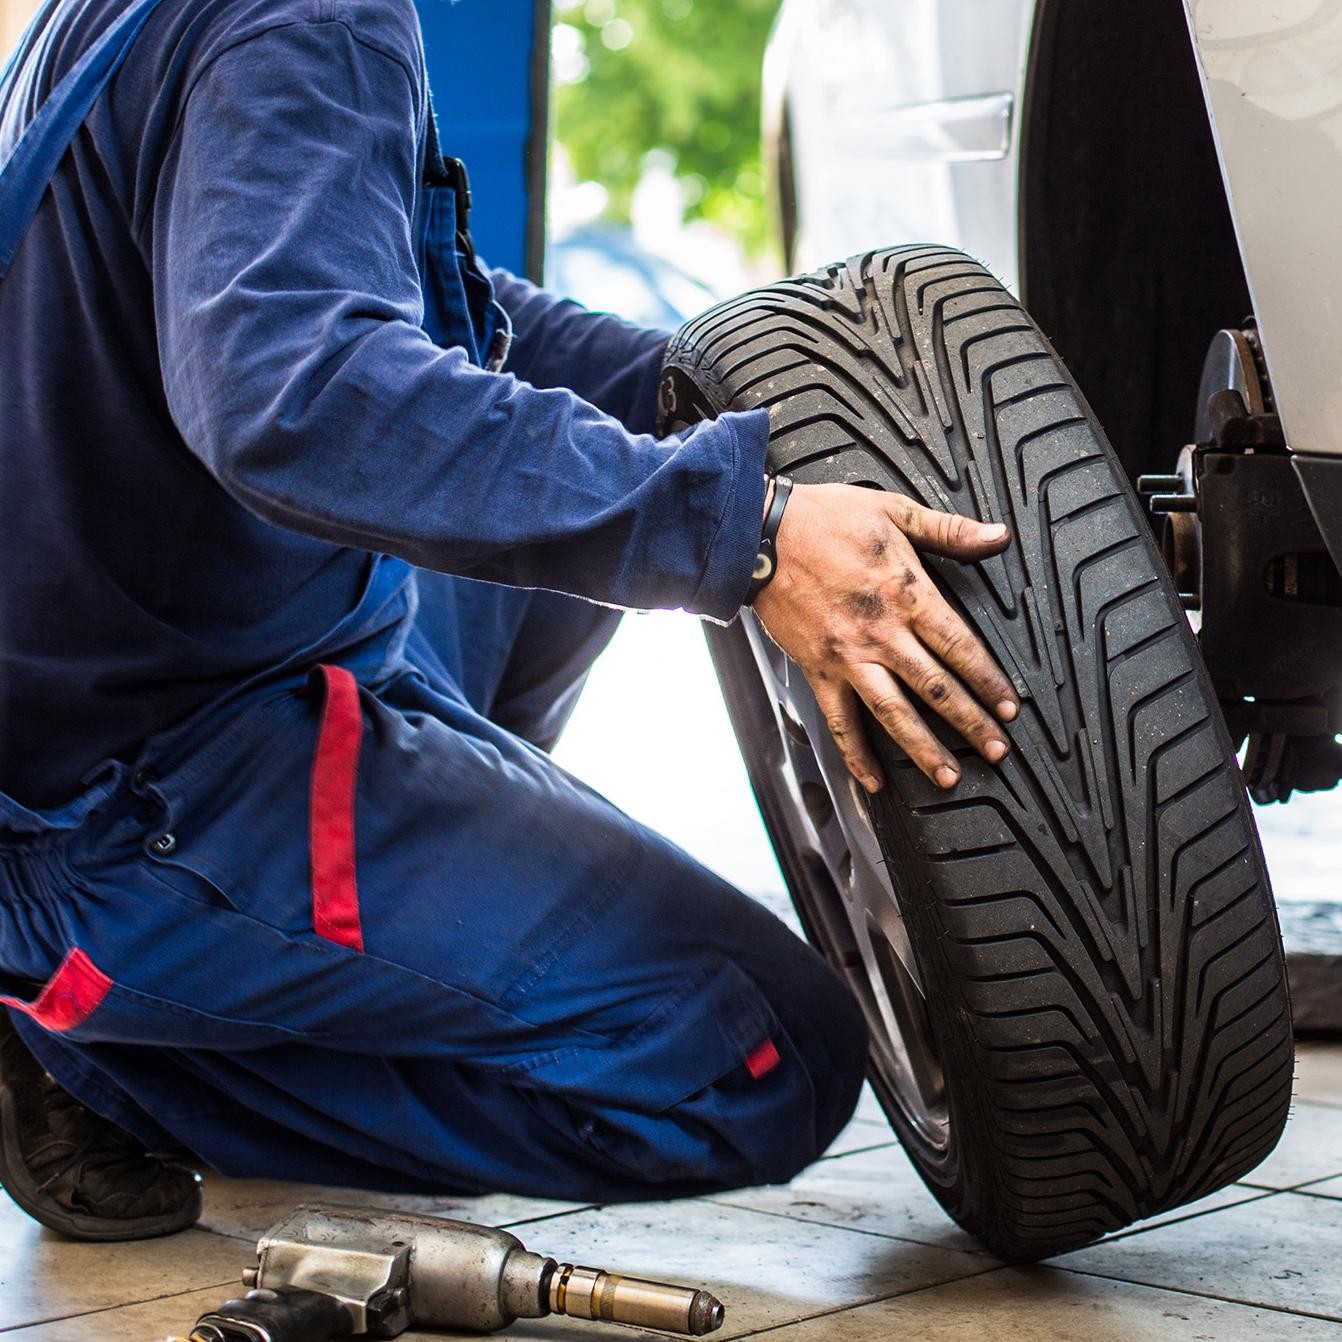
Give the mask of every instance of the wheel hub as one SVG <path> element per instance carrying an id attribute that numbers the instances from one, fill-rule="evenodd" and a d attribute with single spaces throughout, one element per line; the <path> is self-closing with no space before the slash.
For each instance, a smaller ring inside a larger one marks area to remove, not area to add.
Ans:
<path id="1" fill-rule="evenodd" d="M 1247 742 L 1243 762 L 1244 781 L 1258 802 L 1284 800 L 1294 790 L 1331 786 L 1342 774 L 1342 751 L 1332 736 L 1342 724 L 1342 694 L 1337 685 L 1337 666 L 1342 663 L 1342 583 L 1302 489 L 1285 441 L 1257 331 L 1250 329 L 1219 331 L 1209 346 L 1200 383 L 1193 444 L 1181 449 L 1174 474 L 1140 476 L 1137 487 L 1161 523 L 1163 556 L 1195 629 L 1235 741 Z"/>

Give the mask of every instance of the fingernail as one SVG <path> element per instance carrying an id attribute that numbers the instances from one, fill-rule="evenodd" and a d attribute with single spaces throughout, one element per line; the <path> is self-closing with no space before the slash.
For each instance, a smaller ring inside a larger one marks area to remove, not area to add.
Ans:
<path id="1" fill-rule="evenodd" d="M 996 705 L 996 713 L 1000 720 L 1007 722 L 1014 721 L 1019 712 L 1019 705 L 1011 700 L 1005 699 Z"/>
<path id="2" fill-rule="evenodd" d="M 863 777 L 862 782 L 865 789 L 870 793 L 876 793 L 881 789 L 882 783 L 880 779 L 874 775 L 869 774 Z"/>
<path id="3" fill-rule="evenodd" d="M 957 771 L 949 766 L 944 765 L 935 770 L 935 782 L 944 789 L 949 789 L 955 786 L 959 780 L 960 775 Z"/>
<path id="4" fill-rule="evenodd" d="M 992 763 L 996 763 L 1003 759 L 1008 752 L 1008 746 L 1006 742 L 998 739 L 991 739 L 985 745 L 983 751 L 985 757 Z"/>
<path id="5" fill-rule="evenodd" d="M 1005 538 L 1008 533 L 1008 528 L 1003 524 L 998 523 L 994 524 L 985 524 L 981 526 L 981 538 L 988 542 L 995 542 Z"/>

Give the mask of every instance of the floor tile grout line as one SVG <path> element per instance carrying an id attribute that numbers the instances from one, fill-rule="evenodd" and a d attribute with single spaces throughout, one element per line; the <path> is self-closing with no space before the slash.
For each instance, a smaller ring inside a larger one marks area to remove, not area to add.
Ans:
<path id="1" fill-rule="evenodd" d="M 803 1317 L 782 1322 L 734 1336 L 729 1342 L 744 1342 L 748 1339 L 763 1336 L 782 1329 L 833 1317 L 890 1301 L 905 1299 L 923 1292 L 949 1286 L 995 1272 L 1005 1270 L 1009 1265 L 998 1263 L 960 1277 L 953 1277 L 866 1299 L 859 1299 L 840 1306 L 821 1310 Z"/>
<path id="2" fill-rule="evenodd" d="M 542 1223 L 593 1211 L 600 1212 L 609 1204 L 598 1204 L 580 1205 L 564 1211 L 546 1213 L 521 1219 L 488 1223 L 497 1228 L 506 1229 Z"/>
<path id="3" fill-rule="evenodd" d="M 1337 1174 L 1317 1176 L 1293 1185 L 1281 1186 L 1276 1186 L 1252 1182 L 1247 1178 L 1236 1181 L 1242 1186 L 1278 1193 L 1295 1193 L 1308 1188 L 1316 1184 L 1335 1179 L 1342 1178 L 1342 1172 Z"/>
<path id="4" fill-rule="evenodd" d="M 984 1248 L 953 1245 L 875 1230 L 830 1219 L 797 1216 L 788 1212 L 757 1207 L 731 1201 L 732 1194 L 718 1194 L 709 1199 L 696 1199 L 777 1218 L 869 1235 L 878 1238 L 978 1256 L 991 1257 L 991 1252 Z M 1287 1192 L 1302 1192 L 1310 1185 L 1301 1185 L 1280 1189 L 1241 1182 L 1237 1185 L 1245 1190 L 1246 1195 L 1238 1201 L 1221 1206 L 1169 1217 L 1149 1226 L 1129 1227 L 1094 1241 L 1084 1249 L 1112 1243 L 1137 1235 L 1153 1232 L 1170 1226 L 1244 1206 Z M 1340 1200 L 1324 1194 L 1307 1194 L 1330 1202 Z"/>
<path id="5" fill-rule="evenodd" d="M 735 1203 L 727 1200 L 731 1195 L 715 1195 L 712 1205 L 727 1206 L 734 1209 L 794 1222 L 803 1225 L 820 1226 L 900 1243 L 904 1243 L 946 1252 L 963 1254 L 978 1258 L 993 1258 L 986 1248 L 974 1248 L 950 1245 L 929 1240 L 922 1240 L 828 1220 L 791 1215 L 787 1213 Z"/>
<path id="6" fill-rule="evenodd" d="M 1316 1183 L 1334 1182 L 1339 1176 L 1328 1176 L 1327 1178 L 1296 1186 L 1289 1189 L 1280 1191 L 1330 1202 L 1337 1202 L 1342 1201 L 1342 1181 L 1339 1181 L 1339 1191 L 1335 1193 L 1326 1193 L 1312 1191 Z"/>
<path id="7" fill-rule="evenodd" d="M 1288 1190 L 1269 1189 L 1262 1186 L 1240 1184 L 1237 1186 L 1250 1190 L 1250 1194 L 1235 1202 L 1182 1215 L 1173 1215 L 1152 1224 L 1143 1226 L 1130 1226 L 1105 1236 L 1078 1250 L 1069 1250 L 1066 1252 L 1078 1252 L 1101 1245 L 1114 1243 L 1138 1235 L 1156 1231 L 1195 1219 L 1233 1210 L 1251 1203 L 1268 1199 Z M 1052 1258 L 1040 1261 L 1053 1262 Z"/>
<path id="8" fill-rule="evenodd" d="M 1262 1309 L 1289 1315 L 1312 1318 L 1334 1323 L 1342 1323 L 1342 1315 L 1330 1315 L 1308 1310 L 1296 1309 L 1263 1301 L 1230 1297 L 1177 1285 L 1137 1280 L 1089 1269 L 1062 1266 L 1049 1260 L 1047 1266 L 1081 1276 L 1093 1277 L 1118 1283 L 1166 1291 L 1191 1297 L 1207 1299 L 1227 1304 Z"/>
<path id="9" fill-rule="evenodd" d="M 859 1147 L 849 1150 L 822 1155 L 808 1168 L 812 1168 L 826 1162 L 843 1159 L 880 1150 L 899 1147 L 898 1140 L 888 1139 L 868 1146 Z"/>
<path id="10" fill-rule="evenodd" d="M 260 1235 L 238 1234 L 220 1230 L 216 1230 L 204 1225 L 198 1224 L 193 1228 L 201 1233 L 246 1246 L 254 1258 Z"/>
<path id="11" fill-rule="evenodd" d="M 175 1291 L 134 1301 L 123 1301 L 115 1304 L 38 1319 L 30 1320 L 17 1324 L 0 1326 L 0 1335 L 70 1320 L 96 1316 L 123 1309 L 134 1308 L 192 1295 L 202 1291 L 237 1289 L 236 1278 L 217 1283 L 206 1283 L 181 1291 Z"/>
<path id="12" fill-rule="evenodd" d="M 819 1225 L 892 1241 L 980 1257 L 994 1257 L 986 1248 L 950 1245 L 930 1240 L 923 1240 L 821 1218 L 796 1216 L 787 1212 L 749 1206 L 731 1201 L 729 1195 L 715 1195 L 711 1201 L 713 1205 L 720 1205 L 808 1225 Z M 1081 1249 L 1066 1252 L 1080 1252 L 1178 1224 L 1228 1211 L 1277 1196 L 1282 1193 L 1300 1191 L 1305 1188 L 1277 1189 L 1241 1184 L 1248 1194 L 1237 1202 L 1169 1218 L 1148 1226 L 1128 1228 L 1097 1240 Z M 1306 1194 L 1327 1201 L 1340 1200 L 1323 1194 Z M 1055 1259 L 1043 1259 L 1043 1263 L 1054 1265 Z"/>
<path id="13" fill-rule="evenodd" d="M 487 1225 L 493 1228 L 506 1229 L 545 1222 L 592 1211 L 601 1211 L 606 1204 L 584 1204 L 561 1211 L 551 1212 L 512 1220 L 468 1223 L 478 1225 Z M 202 1221 L 197 1223 L 194 1229 L 218 1237 L 248 1245 L 254 1252 L 258 1242 L 266 1230 L 255 1233 L 239 1233 L 218 1229 Z M 434 1212 L 429 1214 L 441 1219 L 460 1220 L 443 1212 Z"/>

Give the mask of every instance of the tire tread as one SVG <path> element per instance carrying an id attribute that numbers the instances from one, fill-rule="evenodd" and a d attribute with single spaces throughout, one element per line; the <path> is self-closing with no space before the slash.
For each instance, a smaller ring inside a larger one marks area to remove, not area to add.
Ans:
<path id="1" fill-rule="evenodd" d="M 948 1077 L 961 1168 L 942 1170 L 886 1104 L 930 1187 L 964 1226 L 1013 1259 L 1055 1253 L 1212 1191 L 1247 1172 L 1271 1150 L 1285 1121 L 1291 1084 L 1291 1030 L 1280 941 L 1264 864 L 1224 727 L 1191 633 L 1123 472 L 1073 381 L 1026 313 L 982 266 L 951 250 L 921 246 L 871 252 L 727 302 L 686 324 L 667 355 L 718 410 L 771 409 L 770 465 L 802 481 L 870 483 L 1013 529 L 1007 553 L 968 567 L 930 558 L 928 570 L 1010 673 L 1024 704 L 1007 762 L 994 771 L 957 743 L 964 776 L 954 795 L 937 793 L 889 742 L 880 741 L 891 782 L 875 818 L 898 884 L 926 895 L 901 900 L 922 973 L 935 988 L 950 1058 L 965 1074 Z M 795 898 L 806 903 L 806 875 L 785 861 Z"/>

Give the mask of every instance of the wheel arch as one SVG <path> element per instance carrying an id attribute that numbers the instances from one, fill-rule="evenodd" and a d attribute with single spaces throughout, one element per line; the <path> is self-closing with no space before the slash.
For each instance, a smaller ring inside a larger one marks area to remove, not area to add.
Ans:
<path id="1" fill-rule="evenodd" d="M 1252 307 L 1181 0 L 1130 0 L 1119 6 L 1100 0 L 1038 0 L 1026 66 L 1020 128 L 1019 209 L 1019 269 L 1022 300 L 1069 365 L 1130 475 L 1165 469 L 1191 434 L 1200 370 L 1209 339 L 1221 327 L 1242 325 Z"/>

